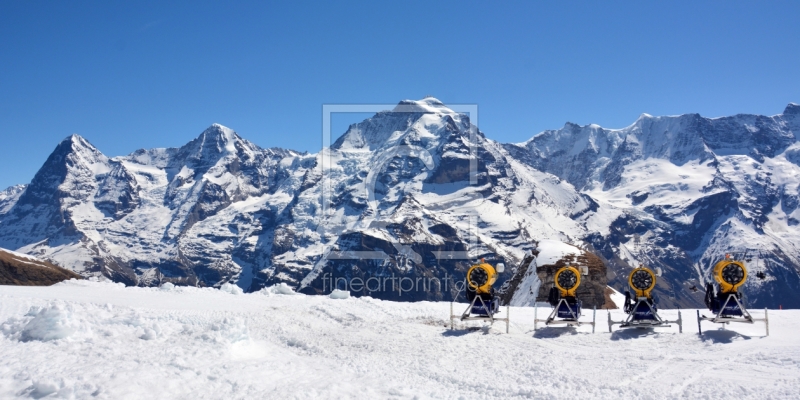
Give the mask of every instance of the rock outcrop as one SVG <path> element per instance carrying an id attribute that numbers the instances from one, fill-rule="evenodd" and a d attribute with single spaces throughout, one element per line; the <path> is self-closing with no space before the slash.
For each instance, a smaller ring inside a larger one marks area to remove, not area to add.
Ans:
<path id="1" fill-rule="evenodd" d="M 0 285 L 41 286 L 48 286 L 69 279 L 82 279 L 81 276 L 73 272 L 57 266 L 49 262 L 37 259 L 30 256 L 10 251 L 4 249 L 0 249 Z"/>
<path id="2" fill-rule="evenodd" d="M 600 257 L 586 250 L 556 241 L 544 240 L 539 242 L 536 249 L 524 259 L 522 263 L 501 290 L 503 302 L 514 306 L 529 306 L 537 302 L 546 302 L 550 290 L 554 285 L 554 278 L 557 271 L 563 267 L 568 266 L 580 267 L 584 266 L 588 268 L 588 275 L 582 276 L 580 285 L 577 291 L 577 296 L 583 303 L 583 308 L 617 308 L 609 297 L 609 289 L 607 285 L 607 272 L 606 267 Z"/>

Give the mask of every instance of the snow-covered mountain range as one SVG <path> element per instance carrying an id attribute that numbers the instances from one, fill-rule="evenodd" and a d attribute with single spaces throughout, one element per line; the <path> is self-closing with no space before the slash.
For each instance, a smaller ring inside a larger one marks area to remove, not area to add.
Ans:
<path id="1" fill-rule="evenodd" d="M 350 127 L 330 148 L 315 154 L 258 147 L 217 123 L 182 148 L 139 150 L 129 155 L 108 158 L 77 134 L 62 141 L 29 184 L 0 191 L 0 246 L 47 259 L 87 276 L 103 275 L 130 285 L 156 285 L 163 281 L 215 287 L 231 281 L 248 291 L 283 281 L 307 293 L 320 293 L 347 284 L 353 293 L 398 300 L 451 300 L 467 267 L 478 257 L 515 266 L 543 239 L 559 240 L 595 250 L 609 265 L 610 285 L 624 291 L 628 268 L 640 262 L 665 269 L 657 291 L 665 305 L 700 305 L 702 284 L 710 279 L 709 267 L 727 252 L 755 250 L 747 292 L 754 305 L 800 307 L 798 182 L 800 167 L 800 106 L 791 103 L 782 114 L 771 117 L 748 115 L 709 119 L 695 114 L 665 117 L 642 116 L 631 126 L 616 130 L 569 124 L 558 130 L 542 132 L 523 144 L 501 144 L 487 138 L 465 115 L 455 112 L 431 97 L 406 102 Z"/>

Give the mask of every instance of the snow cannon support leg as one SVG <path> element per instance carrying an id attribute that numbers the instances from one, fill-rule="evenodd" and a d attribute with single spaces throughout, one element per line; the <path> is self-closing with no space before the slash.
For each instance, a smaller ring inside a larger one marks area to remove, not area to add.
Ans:
<path id="1" fill-rule="evenodd" d="M 593 335 L 595 333 L 596 321 L 596 306 L 594 306 L 593 309 L 593 314 L 592 327 L 592 331 Z"/>
<path id="2" fill-rule="evenodd" d="M 509 333 L 510 315 L 510 307 L 511 306 L 507 305 L 506 316 L 506 331 L 507 335 Z"/>
<path id="3" fill-rule="evenodd" d="M 769 335 L 769 323 L 768 314 L 768 310 L 769 309 L 765 308 L 765 318 L 766 334 L 767 338 Z"/>
<path id="4" fill-rule="evenodd" d="M 453 306 L 453 302 L 450 302 L 450 329 L 453 330 L 454 330 L 454 321 Z"/>
<path id="5" fill-rule="evenodd" d="M 700 335 L 702 335 L 701 322 L 699 310 L 697 310 L 697 315 L 698 333 Z"/>

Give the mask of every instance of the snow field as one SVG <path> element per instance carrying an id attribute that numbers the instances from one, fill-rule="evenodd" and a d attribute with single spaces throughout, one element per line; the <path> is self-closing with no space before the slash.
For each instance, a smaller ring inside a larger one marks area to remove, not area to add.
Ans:
<path id="1" fill-rule="evenodd" d="M 534 308 L 511 307 L 511 333 L 500 323 L 492 330 L 483 330 L 480 322 L 457 323 L 458 330 L 447 329 L 450 303 L 398 303 L 366 298 L 333 299 L 326 296 L 287 295 L 277 286 L 254 293 L 180 287 L 126 288 L 119 284 L 70 280 L 51 287 L 0 287 L 0 398 L 96 398 L 100 399 L 151 398 L 207 399 L 298 398 L 417 398 L 421 399 L 518 398 L 796 398 L 800 396 L 800 310 L 770 311 L 770 337 L 764 337 L 764 324 L 732 326 L 725 332 L 704 322 L 705 336 L 698 337 L 694 310 L 683 310 L 684 334 L 677 333 L 677 326 L 656 330 L 607 331 L 606 311 L 598 311 L 596 334 L 591 334 L 591 327 L 533 329 Z M 676 319 L 677 310 L 664 310 L 663 318 Z M 622 311 L 612 310 L 612 319 L 623 319 Z M 538 317 L 545 318 L 550 308 L 539 308 Z M 460 313 L 467 304 L 455 304 L 455 313 Z M 584 310 L 584 320 L 591 320 L 591 310 Z M 750 310 L 759 317 L 764 310 Z"/>

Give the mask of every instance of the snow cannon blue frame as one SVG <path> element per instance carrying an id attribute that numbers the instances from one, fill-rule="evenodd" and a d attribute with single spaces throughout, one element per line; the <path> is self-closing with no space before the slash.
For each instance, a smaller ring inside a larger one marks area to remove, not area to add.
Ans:
<path id="1" fill-rule="evenodd" d="M 744 306 L 741 293 L 737 290 L 745 284 L 748 274 L 744 261 L 732 259 L 730 254 L 726 254 L 724 259 L 716 263 L 713 269 L 713 275 L 719 287 L 719 292 L 715 294 L 715 289 L 712 283 L 707 283 L 705 298 L 705 303 L 709 310 L 716 315 L 712 317 L 701 316 L 700 311 L 697 309 L 698 334 L 702 335 L 701 321 L 708 321 L 721 324 L 723 331 L 728 323 L 735 322 L 753 324 L 757 321 L 764 321 L 766 329 L 766 336 L 769 336 L 769 329 L 768 310 L 764 308 L 764 318 L 754 318 Z"/>
<path id="2" fill-rule="evenodd" d="M 576 291 L 580 285 L 581 275 L 588 276 L 588 267 L 584 266 L 579 267 L 580 269 L 570 266 L 559 268 L 554 277 L 554 287 L 551 288 L 548 298 L 549 302 L 553 308 L 551 312 L 547 318 L 543 320 L 538 319 L 538 306 L 534 310 L 534 330 L 538 329 L 538 322 L 544 322 L 546 326 L 554 325 L 575 326 L 579 326 L 587 324 L 592 326 L 592 334 L 595 330 L 596 314 L 596 308 L 593 307 L 592 322 L 580 322 L 582 302 L 576 296 Z"/>
<path id="3" fill-rule="evenodd" d="M 497 264 L 496 269 L 482 260 L 470 268 L 466 275 L 466 295 L 469 305 L 460 316 L 454 314 L 453 310 L 455 299 L 450 304 L 450 330 L 455 329 L 454 322 L 455 318 L 459 318 L 460 321 L 477 320 L 488 322 L 491 326 L 496 321 L 505 321 L 506 325 L 506 333 L 509 333 L 509 305 L 506 306 L 506 318 L 498 318 L 494 315 L 500 312 L 500 300 L 495 294 L 492 286 L 496 282 L 498 274 L 504 272 L 504 263 Z"/>
<path id="4" fill-rule="evenodd" d="M 582 302 L 577 299 L 572 299 L 562 298 L 558 304 L 554 309 L 556 312 L 556 316 L 560 318 L 574 321 L 581 317 L 581 312 Z"/>
<path id="5" fill-rule="evenodd" d="M 655 272 L 647 268 L 641 265 L 631 271 L 628 282 L 631 289 L 633 289 L 633 296 L 630 291 L 626 291 L 625 303 L 623 309 L 629 316 L 623 321 L 613 321 L 609 311 L 608 316 L 608 322 L 609 332 L 612 332 L 613 325 L 620 325 L 620 328 L 645 328 L 670 327 L 669 323 L 676 323 L 679 328 L 679 333 L 682 333 L 682 316 L 680 310 L 678 312 L 678 319 L 673 321 L 665 320 L 658 315 L 656 299 L 653 297 L 652 292 L 656 284 L 657 276 L 661 276 L 662 273 L 660 268 L 656 268 Z"/>

